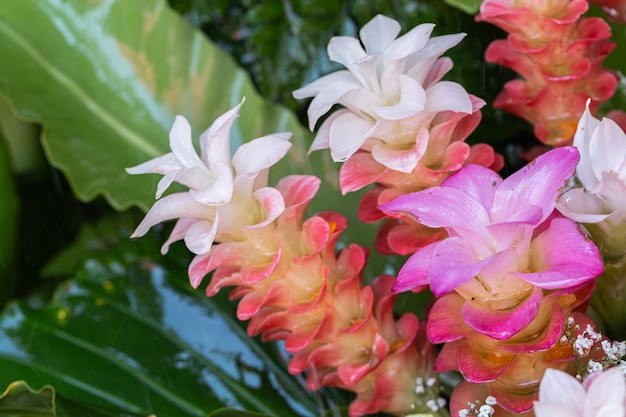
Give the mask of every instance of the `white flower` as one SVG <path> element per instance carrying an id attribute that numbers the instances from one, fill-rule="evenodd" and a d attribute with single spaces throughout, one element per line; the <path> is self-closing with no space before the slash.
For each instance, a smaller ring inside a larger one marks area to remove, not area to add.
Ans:
<path id="1" fill-rule="evenodd" d="M 587 108 L 580 120 L 574 139 L 574 144 L 579 150 L 581 157 L 576 170 L 576 174 L 583 187 L 573 189 L 565 193 L 559 200 L 557 207 L 566 216 L 576 221 L 584 223 L 599 223 L 609 218 L 615 223 L 621 223 L 626 217 L 626 135 L 623 131 L 613 120 L 605 118 L 600 121 L 590 115 L 588 100 Z"/>
<path id="2" fill-rule="evenodd" d="M 569 374 L 555 369 L 547 369 L 541 382 L 539 392 L 539 401 L 534 402 L 534 409 L 536 417 L 624 417 L 626 413 L 625 403 L 626 399 L 626 383 L 619 369 L 612 369 L 592 374 L 582 384 Z"/>
<path id="3" fill-rule="evenodd" d="M 397 39 L 401 29 L 398 21 L 378 14 L 359 31 L 362 44 L 356 38 L 341 36 L 332 38 L 328 46 L 329 58 L 348 68 L 325 76 L 293 93 L 296 98 L 314 97 L 308 109 L 309 127 L 313 130 L 319 118 L 337 104 L 345 107 L 329 117 L 320 128 L 311 150 L 330 148 L 334 161 L 345 161 L 361 147 L 368 148 L 376 160 L 390 168 L 410 173 L 424 152 L 428 139 L 428 126 L 437 112 L 448 110 L 467 113 L 472 113 L 472 104 L 469 95 L 459 84 L 439 80 L 453 65 L 449 58 L 439 58 L 446 50 L 460 42 L 464 34 L 449 35 L 429 38 L 434 24 L 421 24 Z"/>
<path id="4" fill-rule="evenodd" d="M 170 145 L 172 152 L 126 170 L 132 174 L 157 173 L 165 176 L 158 183 L 155 203 L 131 237 L 143 236 L 153 226 L 166 220 L 179 219 L 170 236 L 163 246 L 162 253 L 166 252 L 172 242 L 183 239 L 189 250 L 199 255 L 208 252 L 219 233 L 236 233 L 243 228 L 260 227 L 274 220 L 284 209 L 284 201 L 281 194 L 273 188 L 267 187 L 267 170 L 287 153 L 291 145 L 288 141 L 292 133 L 277 133 L 259 138 L 239 146 L 231 160 L 230 153 L 230 130 L 244 101 L 218 118 L 200 137 L 200 156 L 196 152 L 192 144 L 190 124 L 183 116 L 177 116 L 170 133 Z M 180 192 L 160 197 L 173 182 L 177 182 L 189 188 L 188 192 Z"/>

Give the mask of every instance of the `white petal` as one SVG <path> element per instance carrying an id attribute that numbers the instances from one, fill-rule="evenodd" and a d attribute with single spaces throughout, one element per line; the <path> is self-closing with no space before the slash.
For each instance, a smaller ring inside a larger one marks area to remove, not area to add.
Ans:
<path id="1" fill-rule="evenodd" d="M 161 249 L 161 254 L 164 255 L 167 253 L 171 244 L 184 238 L 184 236 L 187 231 L 192 225 L 199 220 L 192 218 L 180 218 L 175 225 L 173 229 L 168 238 L 162 246 Z"/>
<path id="2" fill-rule="evenodd" d="M 342 109 L 332 113 L 321 125 L 308 152 L 309 154 L 314 151 L 329 148 L 330 146 L 329 137 L 330 139 L 330 128 L 333 122 L 340 116 L 349 111 Z"/>
<path id="3" fill-rule="evenodd" d="M 626 396 L 626 384 L 620 368 L 614 368 L 602 372 L 601 374 L 594 379 L 588 388 L 584 411 L 586 416 L 599 416 L 598 411 L 602 409 L 604 405 L 613 404 L 623 407 Z M 623 417 L 623 408 L 622 409 L 622 414 L 613 414 L 613 416 Z"/>
<path id="4" fill-rule="evenodd" d="M 559 404 L 566 407 L 571 410 L 576 410 L 581 416 L 586 396 L 587 395 L 581 383 L 577 381 L 574 377 L 562 371 L 550 368 L 548 368 L 545 372 L 540 384 L 539 393 L 539 399 L 541 403 L 550 403 Z"/>
<path id="5" fill-rule="evenodd" d="M 230 165 L 223 162 L 218 162 L 214 167 L 213 173 L 215 177 L 214 183 L 210 186 L 206 188 L 198 190 L 190 190 L 189 193 L 194 199 L 206 205 L 214 206 L 226 204 L 231 201 L 233 193 L 233 174 Z"/>
<path id="6" fill-rule="evenodd" d="M 239 104 L 216 119 L 213 123 L 200 137 L 201 156 L 206 165 L 211 168 L 218 161 L 230 163 L 230 131 L 233 124 L 239 115 L 239 110 L 245 101 L 245 97 Z"/>
<path id="7" fill-rule="evenodd" d="M 441 57 L 436 60 L 430 68 L 423 82 L 424 89 L 433 84 L 437 82 L 448 72 L 453 68 L 453 61 L 448 57 Z"/>
<path id="8" fill-rule="evenodd" d="M 626 136 L 621 128 L 612 119 L 604 118 L 595 128 L 591 136 L 589 144 L 589 152 L 591 159 L 592 168 L 596 178 L 600 179 L 604 171 L 609 171 L 619 172 L 622 164 L 626 158 Z"/>
<path id="9" fill-rule="evenodd" d="M 177 158 L 171 152 L 156 158 L 155 158 L 133 167 L 126 168 L 126 172 L 135 175 L 137 174 L 154 173 L 165 175 L 173 170 L 180 169 L 181 166 Z"/>
<path id="10" fill-rule="evenodd" d="M 320 91 L 328 86 L 338 82 L 352 82 L 359 86 L 359 84 L 350 71 L 344 70 L 337 71 L 322 77 L 305 86 L 293 91 L 292 95 L 297 99 L 301 99 L 317 95 Z"/>
<path id="11" fill-rule="evenodd" d="M 286 155 L 292 144 L 287 140 L 291 137 L 291 133 L 282 134 L 278 133 L 258 138 L 253 140 L 240 146 L 235 153 L 232 160 L 233 166 L 237 175 L 241 174 L 256 173 L 268 168 L 275 164 Z"/>
<path id="12" fill-rule="evenodd" d="M 400 32 L 401 28 L 399 23 L 395 20 L 383 15 L 377 15 L 361 28 L 359 32 L 359 35 L 365 47 L 365 50 L 370 54 L 374 54 L 385 50 L 394 40 Z"/>
<path id="13" fill-rule="evenodd" d="M 191 133 L 191 127 L 186 118 L 177 115 L 169 135 L 171 148 L 173 153 L 180 162 L 182 166 L 187 167 L 201 166 L 203 164 L 192 144 Z"/>
<path id="14" fill-rule="evenodd" d="M 592 166 L 593 162 L 590 153 L 590 141 L 593 131 L 600 122 L 592 116 L 589 110 L 590 99 L 587 99 L 586 108 L 578 123 L 577 129 L 574 136 L 573 143 L 576 148 L 578 148 L 580 155 L 580 160 L 577 166 L 576 171 L 577 176 L 583 186 L 587 190 L 591 190 L 595 188 L 600 178 L 595 176 Z"/>
<path id="15" fill-rule="evenodd" d="M 174 180 L 176 176 L 177 171 L 173 171 L 163 176 L 158 183 L 157 188 L 156 194 L 155 195 L 155 199 L 159 199 L 162 195 L 172 183 Z"/>
<path id="16" fill-rule="evenodd" d="M 307 111 L 309 122 L 309 129 L 313 131 L 319 118 L 330 110 L 332 106 L 338 103 L 341 98 L 349 91 L 357 89 L 362 89 L 361 85 L 352 77 L 352 80 L 347 82 L 340 81 L 329 85 L 320 91 L 317 95 L 311 102 Z"/>
<path id="17" fill-rule="evenodd" d="M 555 404 L 551 403 L 545 403 L 541 402 L 534 402 L 534 409 L 535 417 L 586 417 L 581 414 L 574 412 L 566 405 Z"/>
<path id="18" fill-rule="evenodd" d="M 460 42 L 466 34 L 461 33 L 459 34 L 447 35 L 430 38 L 424 48 L 407 57 L 406 70 L 407 74 L 423 84 L 431 67 L 436 61 L 446 50 Z"/>
<path id="19" fill-rule="evenodd" d="M 428 105 L 426 93 L 420 84 L 415 80 L 405 75 L 400 75 L 400 99 L 397 104 L 389 106 L 374 106 L 373 111 L 381 118 L 392 120 L 397 120 L 409 117 L 424 110 L 424 104 Z"/>
<path id="20" fill-rule="evenodd" d="M 472 103 L 468 93 L 461 85 L 453 82 L 446 81 L 442 81 L 430 86 L 426 91 L 427 100 L 426 101 L 425 111 L 434 112 L 447 111 L 445 110 L 470 114 L 472 113 Z"/>
<path id="21" fill-rule="evenodd" d="M 419 25 L 404 35 L 395 40 L 387 49 L 385 52 L 392 59 L 396 59 L 403 58 L 425 46 L 435 25 L 431 23 L 425 23 Z"/>
<path id="22" fill-rule="evenodd" d="M 336 162 L 343 162 L 355 153 L 365 141 L 374 125 L 370 122 L 357 116 L 350 112 L 346 112 L 336 119 L 330 127 L 330 137 L 329 139 L 332 159 Z"/>
<path id="23" fill-rule="evenodd" d="M 365 57 L 366 54 L 358 40 L 354 38 L 346 36 L 332 37 L 328 45 L 327 50 L 330 60 L 342 64 L 352 72 L 355 63 Z"/>
<path id="24" fill-rule="evenodd" d="M 577 188 L 568 191 L 561 196 L 557 202 L 557 209 L 565 216 L 577 222 L 593 224 L 598 223 L 606 219 L 612 213 L 604 207 L 603 202 L 598 196 L 587 192 L 582 188 Z"/>
<path id="25" fill-rule="evenodd" d="M 131 237 L 137 237 L 145 235 L 150 228 L 155 225 L 164 221 L 179 218 L 212 219 L 215 213 L 215 209 L 199 202 L 193 198 L 186 192 L 172 194 L 162 198 L 155 202 L 142 221 L 135 230 Z"/>
<path id="26" fill-rule="evenodd" d="M 216 212 L 216 218 L 213 222 L 205 221 L 197 221 L 186 231 L 184 238 L 185 244 L 192 253 L 199 255 L 208 253 L 212 246 L 216 234 L 218 221 Z"/>

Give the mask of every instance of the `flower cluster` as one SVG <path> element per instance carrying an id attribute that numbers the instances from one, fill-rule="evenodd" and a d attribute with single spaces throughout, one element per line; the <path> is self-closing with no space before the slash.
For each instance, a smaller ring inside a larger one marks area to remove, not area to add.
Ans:
<path id="1" fill-rule="evenodd" d="M 438 186 L 400 197 L 381 208 L 386 211 L 406 213 L 425 226 L 445 229 L 449 237 L 423 247 L 410 258 L 399 273 L 394 290 L 403 291 L 428 285 L 438 298 L 429 312 L 427 332 L 432 343 L 445 343 L 435 365 L 437 371 L 459 370 L 468 382 L 452 399 L 452 410 L 462 408 L 468 398 L 480 398 L 484 385 L 488 388 L 486 395 L 496 396 L 500 407 L 514 413 L 523 413 L 532 409 L 541 376 L 546 368 L 571 369 L 574 357 L 571 349 L 562 349 L 558 342 L 563 334 L 566 317 L 586 304 L 603 265 L 596 247 L 581 233 L 576 224 L 555 212 L 555 200 L 574 171 L 578 158 L 577 149 L 566 147 L 545 153 L 523 169 L 503 180 L 494 172 L 477 165 L 467 166 Z"/>
<path id="2" fill-rule="evenodd" d="M 592 97 L 595 107 L 613 95 L 617 85 L 617 76 L 602 67 L 602 61 L 615 48 L 610 39 L 610 27 L 603 19 L 594 17 L 580 18 L 588 9 L 587 0 L 534 1 L 484 0 L 477 20 L 491 23 L 508 32 L 507 40 L 497 40 L 490 44 L 485 54 L 486 61 L 494 62 L 512 69 L 524 78 L 505 83 L 504 89 L 496 99 L 494 106 L 507 110 L 525 119 L 534 125 L 536 137 L 544 143 L 553 146 L 561 146 L 571 144 L 578 120 L 583 112 L 587 98 Z"/>
<path id="3" fill-rule="evenodd" d="M 170 142 L 172 152 L 128 170 L 131 174 L 158 173 L 164 175 L 158 186 L 157 201 L 132 236 L 142 236 L 152 226 L 162 221 L 177 218 L 178 222 L 163 247 L 165 253 L 172 242 L 182 239 L 195 256 L 189 267 L 190 284 L 196 289 L 208 274 L 213 273 L 205 293 L 212 297 L 224 287 L 234 287 L 229 297 L 239 300 L 237 315 L 240 320 L 249 320 L 248 332 L 251 336 L 258 335 L 265 341 L 284 341 L 286 350 L 292 354 L 288 368 L 293 375 L 306 372 L 308 389 L 315 390 L 327 385 L 344 388 L 358 394 L 348 410 L 352 417 L 383 411 L 396 414 L 438 410 L 442 405 L 438 395 L 438 382 L 432 368 L 434 352 L 423 331 L 419 334 L 419 322 L 414 314 L 405 314 L 396 321 L 392 309 L 395 297 L 391 290 L 395 278 L 384 274 L 365 287 L 361 274 L 367 255 L 365 248 L 352 244 L 336 255 L 335 243 L 346 226 L 345 217 L 333 212 L 323 212 L 304 220 L 304 212 L 321 183 L 317 177 L 292 175 L 285 177 L 273 187 L 267 187 L 267 170 L 289 150 L 288 134 L 279 133 L 252 140 L 238 148 L 231 160 L 229 148 L 230 130 L 241 104 L 218 118 L 200 138 L 200 157 L 196 154 L 191 141 L 191 129 L 184 118 L 178 116 L 171 131 Z M 173 181 L 189 187 L 189 191 L 160 196 Z M 428 377 L 427 389 L 418 381 Z"/>
<path id="4" fill-rule="evenodd" d="M 389 220 L 381 230 L 375 246 L 381 253 L 409 254 L 425 244 L 443 237 L 442 231 L 429 229 L 409 220 L 382 212 L 376 207 L 401 195 L 436 185 L 468 163 L 476 163 L 499 170 L 503 165 L 502 158 L 488 145 L 480 144 L 470 147 L 464 141 L 480 121 L 484 101 L 467 93 L 458 83 L 440 80 L 452 67 L 452 60 L 441 55 L 462 40 L 464 34 L 430 37 L 434 24 L 421 24 L 396 40 L 401 26 L 394 20 L 379 14 L 360 30 L 361 45 L 358 39 L 342 36 L 332 38 L 328 46 L 329 58 L 348 68 L 325 76 L 293 93 L 296 98 L 314 97 L 308 109 L 309 127 L 313 129 L 320 117 L 337 104 L 343 107 L 330 115 L 322 124 L 311 147 L 311 151 L 329 148 L 334 161 L 344 161 L 340 174 L 340 186 L 343 193 L 355 191 L 372 184 L 377 184 L 364 195 L 359 208 L 359 220 L 370 223 L 383 219 Z"/>

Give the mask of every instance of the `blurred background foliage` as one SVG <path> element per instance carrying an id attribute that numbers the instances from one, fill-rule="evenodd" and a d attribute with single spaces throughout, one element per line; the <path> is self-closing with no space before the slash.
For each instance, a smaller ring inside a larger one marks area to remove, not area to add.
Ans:
<path id="1" fill-rule="evenodd" d="M 8 304 L 2 317 L 5 334 L 0 344 L 0 358 L 40 328 L 52 328 L 65 308 L 78 325 L 60 338 L 78 340 L 83 350 L 94 354 L 88 344 L 98 336 L 90 329 L 99 324 L 121 326 L 129 319 L 122 310 L 85 314 L 102 299 L 112 300 L 128 309 L 138 308 L 132 297 L 142 298 L 159 291 L 171 298 L 183 297 L 185 306 L 201 306 L 205 318 L 214 314 L 232 314 L 232 304 L 223 298 L 206 302 L 201 292 L 192 293 L 186 286 L 185 267 L 191 256 L 179 247 L 165 260 L 158 252 L 158 244 L 170 226 L 160 227 L 139 245 L 126 238 L 144 213 L 136 207 L 118 213 L 100 196 L 87 203 L 77 198 L 63 173 L 48 163 L 40 142 L 42 127 L 19 120 L 9 102 L 0 97 L 0 225 L 4 235 L 0 242 L 0 301 L 22 300 Z M 516 117 L 492 108 L 491 104 L 505 82 L 516 76 L 510 70 L 483 62 L 483 55 L 488 43 L 505 35 L 499 29 L 484 23 L 476 23 L 473 16 L 449 4 L 456 4 L 466 11 L 475 8 L 476 1 L 406 0 L 273 0 L 260 2 L 251 0 L 169 0 L 170 6 L 233 58 L 248 74 L 263 98 L 294 112 L 305 126 L 307 101 L 294 100 L 292 91 L 340 67 L 327 59 L 326 46 L 331 37 L 337 35 L 358 36 L 358 29 L 377 14 L 385 14 L 399 21 L 405 31 L 423 22 L 436 22 L 435 35 L 460 32 L 468 33 L 465 40 L 446 54 L 454 60 L 456 66 L 445 78 L 461 83 L 470 93 L 487 100 L 482 123 L 468 141 L 489 143 L 506 156 L 505 176 L 523 164 L 520 154 L 538 144 L 532 134 L 532 127 Z M 241 379 L 238 392 L 245 400 L 230 401 L 220 398 L 214 403 L 203 403 L 201 393 L 195 391 L 174 405 L 193 410 L 188 415 L 201 415 L 218 406 L 248 406 L 266 412 L 281 410 L 272 399 L 289 397 L 295 413 L 305 416 L 315 415 L 314 409 L 342 412 L 340 404 L 346 404 L 346 395 L 329 389 L 313 395 L 304 391 L 301 379 L 288 376 L 280 369 L 285 355 L 278 348 L 240 340 L 236 345 L 248 349 L 268 363 L 242 371 L 249 363 L 233 361 L 240 373 L 254 380 L 272 379 L 271 388 L 255 394 L 268 398 L 266 405 L 254 407 L 254 383 Z M 57 403 L 59 415 L 141 415 L 150 408 L 150 401 L 143 399 L 131 405 L 114 400 L 120 396 L 86 396 L 80 389 L 61 390 Z M 139 365 L 121 376 L 129 386 L 137 385 L 136 374 L 143 372 L 159 398 L 163 374 L 158 368 L 159 350 L 149 350 L 158 361 Z M 44 370 L 41 377 L 31 375 L 37 389 L 51 381 L 62 386 L 72 386 L 63 376 L 53 377 Z M 54 352 L 43 349 L 33 356 L 25 355 L 23 369 L 16 365 L 15 372 L 28 370 L 30 363 L 50 359 Z M 176 377 L 185 377 L 188 367 L 206 364 L 208 354 L 199 351 L 186 365 L 169 364 L 184 367 Z M 410 294 L 399 302 L 400 309 L 421 313 L 425 300 L 413 301 Z M 607 66 L 615 68 L 626 60 L 626 48 L 618 48 L 607 61 Z M 604 108 L 625 108 L 623 92 L 619 92 Z M 142 354 L 125 345 L 108 348 L 111 355 L 125 353 Z M 614 27 L 615 41 L 626 47 L 624 27 Z M 155 284 L 155 268 L 164 270 L 169 284 Z M 186 336 L 158 342 L 162 344 L 192 343 Z M 52 332 L 41 337 L 39 344 L 59 343 Z M 378 261 L 387 263 L 372 270 L 399 266 L 401 259 Z M 154 324 L 167 326 L 162 312 L 153 312 Z M 111 394 L 119 380 L 96 388 Z M 241 324 L 231 324 L 233 335 L 242 336 Z M 72 374 L 70 357 L 68 363 L 56 358 Z M 6 386 L 13 374 L 6 373 L 2 383 Z M 106 360 L 96 369 L 106 373 Z M 116 292 L 106 294 L 107 285 L 112 285 Z M 245 415 L 225 411 L 220 416 Z M 28 350 L 30 341 L 20 349 Z M 186 319 L 179 310 L 179 320 Z M 149 395 L 139 390 L 136 395 Z"/>

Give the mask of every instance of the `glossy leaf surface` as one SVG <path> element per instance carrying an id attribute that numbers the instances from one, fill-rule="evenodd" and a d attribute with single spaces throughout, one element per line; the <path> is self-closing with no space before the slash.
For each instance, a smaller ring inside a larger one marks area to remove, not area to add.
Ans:
<path id="1" fill-rule="evenodd" d="M 88 405 L 105 413 L 144 416 L 205 416 L 218 409 L 229 407 L 272 415 L 314 416 L 319 414 L 314 396 L 306 391 L 297 379 L 287 374 L 280 351 L 273 345 L 262 345 L 256 340 L 248 337 L 241 324 L 234 318 L 233 305 L 224 298 L 207 299 L 202 292 L 191 290 L 184 268 L 160 266 L 140 249 L 154 254 L 159 246 L 148 238 L 138 243 L 126 240 L 127 230 L 119 231 L 106 224 L 94 226 L 91 235 L 80 242 L 95 250 L 85 260 L 76 277 L 60 285 L 51 302 L 45 304 L 36 299 L 9 304 L 0 320 L 0 382 L 5 385 L 18 377 L 35 386 L 50 384 L 69 402 Z"/>
<path id="2" fill-rule="evenodd" d="M 39 390 L 33 390 L 23 381 L 16 381 L 9 384 L 5 391 L 0 397 L 0 416 L 5 417 L 55 417 L 55 403 L 54 399 L 55 395 L 54 389 L 50 386 L 46 386 Z"/>

